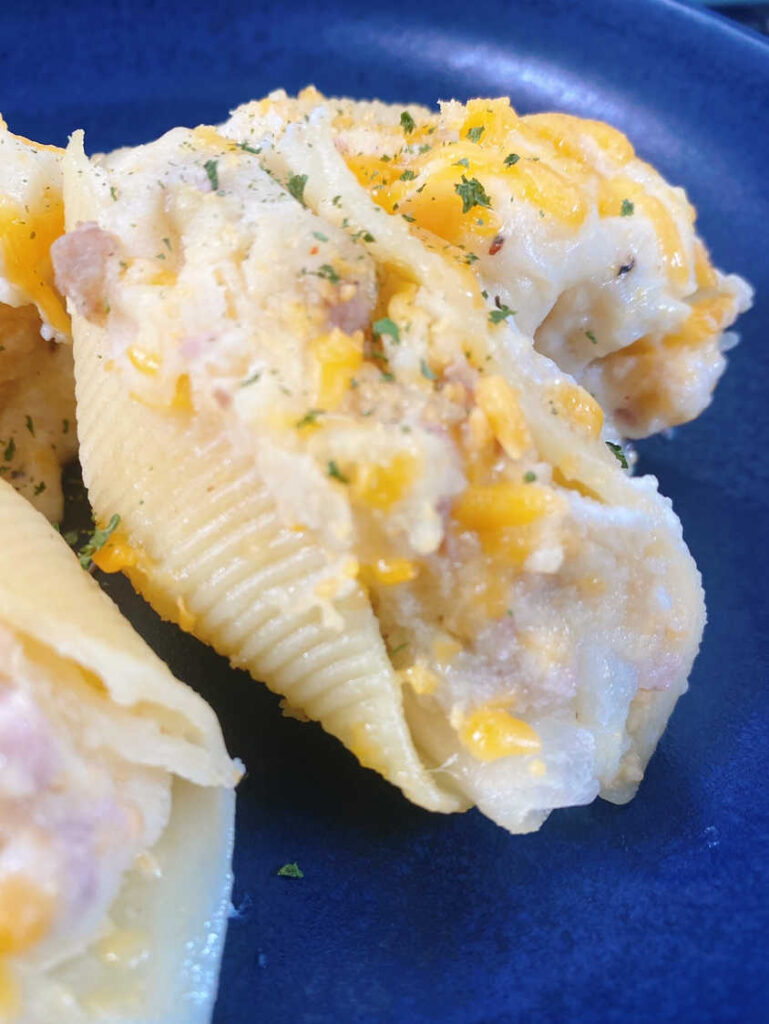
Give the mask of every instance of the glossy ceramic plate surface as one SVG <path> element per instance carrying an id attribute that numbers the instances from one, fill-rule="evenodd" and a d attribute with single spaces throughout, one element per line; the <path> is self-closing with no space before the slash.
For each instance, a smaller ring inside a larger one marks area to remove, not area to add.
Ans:
<path id="1" fill-rule="evenodd" d="M 174 125 L 221 120 L 231 106 L 282 85 L 292 91 L 311 81 L 327 92 L 432 104 L 440 97 L 509 94 L 521 112 L 555 108 L 608 120 L 628 133 L 641 154 L 689 191 L 717 264 L 747 276 L 759 290 L 755 308 L 741 323 L 743 338 L 712 408 L 694 424 L 642 446 L 641 470 L 656 474 L 675 504 L 706 583 L 710 620 L 694 674 L 634 802 L 622 809 L 604 803 L 555 813 L 538 834 L 512 838 L 478 814 L 436 817 L 411 806 L 318 729 L 282 718 L 275 698 L 178 630 L 162 625 L 120 579 L 106 584 L 176 673 L 209 697 L 222 719 L 231 752 L 245 759 L 250 773 L 239 791 L 235 902 L 223 969 L 216 1024 L 481 1024 L 590 1022 L 750 1022 L 767 1020 L 769 905 L 769 625 L 767 616 L 769 491 L 769 46 L 710 14 L 659 0 L 420 1 L 231 4 L 217 1 L 5 3 L 0 10 L 0 107 L 14 130 L 42 141 L 63 143 L 69 130 L 84 126 L 91 151 L 146 140 Z M 302 881 L 276 877 L 278 867 L 296 859 L 305 873 Z"/>

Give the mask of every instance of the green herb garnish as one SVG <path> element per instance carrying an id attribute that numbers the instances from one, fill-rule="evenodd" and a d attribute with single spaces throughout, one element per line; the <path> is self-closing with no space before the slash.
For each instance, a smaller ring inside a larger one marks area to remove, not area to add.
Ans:
<path id="1" fill-rule="evenodd" d="M 205 171 L 213 190 L 217 192 L 219 188 L 218 169 L 218 160 L 211 159 L 205 162 L 204 167 Z"/>
<path id="2" fill-rule="evenodd" d="M 316 275 L 333 283 L 339 282 L 340 278 L 338 274 L 330 264 L 322 264 L 316 274 Z"/>
<path id="3" fill-rule="evenodd" d="M 492 310 L 489 314 L 489 321 L 494 324 L 498 324 L 511 316 L 515 315 L 516 311 L 497 300 L 497 309 Z"/>
<path id="4" fill-rule="evenodd" d="M 400 124 L 403 129 L 405 134 L 411 134 L 415 128 L 415 122 L 412 116 L 407 111 L 403 111 L 400 116 Z"/>
<path id="5" fill-rule="evenodd" d="M 620 215 L 623 217 L 633 215 L 634 211 L 634 203 L 625 197 L 622 201 Z"/>
<path id="6" fill-rule="evenodd" d="M 278 870 L 277 875 L 281 877 L 285 877 L 295 879 L 302 879 L 305 875 L 296 862 L 286 863 Z"/>
<path id="7" fill-rule="evenodd" d="M 491 204 L 490 200 L 481 183 L 474 177 L 469 179 L 463 174 L 460 182 L 453 187 L 462 200 L 463 206 L 462 213 L 467 213 L 476 206 L 489 208 Z"/>
<path id="8" fill-rule="evenodd" d="M 303 204 L 304 189 L 307 181 L 307 175 L 298 174 L 289 177 L 287 183 L 287 188 L 290 194 L 298 201 Z"/>
<path id="9" fill-rule="evenodd" d="M 91 565 L 93 557 L 105 544 L 117 527 L 120 522 L 120 515 L 114 514 L 111 518 L 106 528 L 102 529 L 96 528 L 93 533 L 90 540 L 82 547 L 78 553 L 80 564 L 82 568 L 88 570 Z"/>
<path id="10" fill-rule="evenodd" d="M 436 375 L 424 359 L 420 359 L 420 369 L 423 376 L 427 379 L 433 381 L 437 379 Z"/>
<path id="11" fill-rule="evenodd" d="M 388 317 L 384 317 L 374 322 L 372 326 L 373 332 L 377 335 L 381 337 L 385 335 L 389 335 L 395 343 L 400 343 L 400 336 L 399 329 L 396 323 Z"/>
<path id="12" fill-rule="evenodd" d="M 301 419 L 297 421 L 295 425 L 297 429 L 313 424 L 317 421 L 318 417 L 324 414 L 325 410 L 321 409 L 310 409 Z"/>
<path id="13" fill-rule="evenodd" d="M 625 453 L 620 445 L 610 441 L 606 441 L 606 445 L 612 452 L 624 470 L 628 468 L 628 462 Z"/>
<path id="14" fill-rule="evenodd" d="M 585 333 L 586 337 L 594 344 L 597 344 L 597 339 L 595 335 L 592 330 L 586 330 Z"/>
<path id="15" fill-rule="evenodd" d="M 472 142 L 477 143 L 480 139 L 485 129 L 485 126 L 478 126 L 467 130 L 466 137 Z"/>
<path id="16" fill-rule="evenodd" d="M 334 460 L 329 460 L 327 467 L 328 476 L 344 484 L 349 484 L 350 480 L 346 475 L 342 473 L 337 464 Z"/>
<path id="17" fill-rule="evenodd" d="M 520 156 L 516 153 L 512 152 L 506 156 L 504 162 L 505 166 L 513 166 L 520 160 Z"/>

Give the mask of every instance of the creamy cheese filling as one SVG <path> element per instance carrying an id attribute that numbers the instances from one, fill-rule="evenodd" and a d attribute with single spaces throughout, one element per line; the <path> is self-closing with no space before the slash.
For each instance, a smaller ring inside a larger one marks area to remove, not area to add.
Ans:
<path id="1" fill-rule="evenodd" d="M 311 88 L 292 100 L 281 92 L 238 108 L 224 130 L 235 138 L 255 142 L 282 121 L 299 121 L 321 107 L 328 111 L 336 144 L 355 176 L 382 208 L 407 220 L 413 232 L 442 240 L 452 257 L 472 267 L 484 288 L 561 368 L 586 385 L 624 436 L 639 437 L 695 417 L 706 405 L 725 366 L 723 333 L 750 304 L 751 290 L 741 278 L 716 271 L 694 229 L 695 212 L 682 189 L 669 186 L 653 167 L 638 158 L 626 136 L 604 123 L 555 113 L 518 116 L 506 99 L 443 103 L 439 114 L 420 108 L 325 99 Z"/>

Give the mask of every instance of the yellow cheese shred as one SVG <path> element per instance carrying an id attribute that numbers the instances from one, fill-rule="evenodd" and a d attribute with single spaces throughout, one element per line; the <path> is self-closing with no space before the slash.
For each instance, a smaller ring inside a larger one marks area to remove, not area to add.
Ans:
<path id="1" fill-rule="evenodd" d="M 51 192 L 47 199 L 38 207 L 27 211 L 5 196 L 0 195 L 0 244 L 3 250 L 5 272 L 11 283 L 24 292 L 38 307 L 44 317 L 57 332 L 71 334 L 71 323 L 62 298 L 53 285 L 54 276 L 50 253 L 51 244 L 64 233 L 64 214 L 62 200 Z"/>
<path id="2" fill-rule="evenodd" d="M 458 730 L 459 739 L 463 746 L 478 760 L 489 762 L 503 757 L 527 755 L 539 752 L 541 748 L 541 741 L 539 735 L 530 725 L 521 719 L 514 717 L 502 708 L 488 706 L 477 709 L 461 721 Z"/>

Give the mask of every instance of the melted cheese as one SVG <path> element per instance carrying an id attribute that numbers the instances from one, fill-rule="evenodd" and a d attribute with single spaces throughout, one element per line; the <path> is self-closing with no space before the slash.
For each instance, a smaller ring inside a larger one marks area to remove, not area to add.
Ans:
<path id="1" fill-rule="evenodd" d="M 487 762 L 510 756 L 521 756 L 536 753 L 541 749 L 541 741 L 535 730 L 522 719 L 514 717 L 502 708 L 486 707 L 477 709 L 461 721 L 458 732 L 461 743 L 476 759 Z"/>
<path id="2" fill-rule="evenodd" d="M 26 210 L 5 196 L 0 195 L 0 237 L 4 258 L 5 273 L 9 280 L 36 304 L 44 317 L 56 331 L 66 334 L 71 332 L 70 321 L 62 300 L 53 283 L 53 271 L 50 255 L 50 245 L 64 233 L 64 217 L 62 199 L 51 189 L 39 206 Z"/>
<path id="3" fill-rule="evenodd" d="M 600 188 L 598 204 L 599 214 L 603 217 L 623 216 L 623 205 L 629 203 L 633 205 L 633 216 L 640 215 L 648 219 L 653 226 L 662 262 L 672 281 L 682 287 L 688 282 L 691 269 L 679 229 L 668 208 L 658 196 L 650 194 L 644 186 L 627 177 L 620 176 L 615 178 L 602 180 Z"/>
<path id="4" fill-rule="evenodd" d="M 0 876 L 0 957 L 11 954 L 16 955 L 24 952 L 39 942 L 49 930 L 54 915 L 54 902 L 51 896 L 36 883 L 24 874 Z"/>

